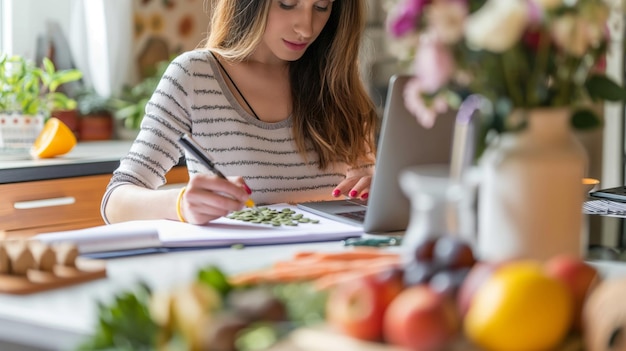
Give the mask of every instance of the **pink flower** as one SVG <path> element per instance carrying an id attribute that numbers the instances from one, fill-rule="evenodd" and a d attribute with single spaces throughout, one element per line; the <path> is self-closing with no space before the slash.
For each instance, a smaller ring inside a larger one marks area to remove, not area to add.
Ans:
<path id="1" fill-rule="evenodd" d="M 546 8 L 541 6 L 537 1 L 532 1 L 532 0 L 528 2 L 528 8 L 529 24 L 532 26 L 541 24 L 545 16 L 545 14 Z"/>
<path id="2" fill-rule="evenodd" d="M 409 112 L 415 116 L 418 122 L 425 128 L 429 129 L 434 125 L 437 115 L 446 111 L 448 106 L 444 98 L 440 96 L 435 96 L 431 101 L 427 102 L 424 98 L 419 79 L 417 78 L 411 78 L 406 85 L 403 94 L 405 106 Z"/>
<path id="3" fill-rule="evenodd" d="M 400 37 L 414 30 L 418 23 L 418 19 L 429 0 L 404 0 L 395 7 L 389 15 L 388 30 L 393 36 Z"/>
<path id="4" fill-rule="evenodd" d="M 420 81 L 420 85 L 423 92 L 431 94 L 437 91 L 449 81 L 455 69 L 455 62 L 451 52 L 444 44 L 439 41 L 432 35 L 423 35 L 420 40 L 419 46 L 417 50 L 413 67 L 415 75 Z"/>

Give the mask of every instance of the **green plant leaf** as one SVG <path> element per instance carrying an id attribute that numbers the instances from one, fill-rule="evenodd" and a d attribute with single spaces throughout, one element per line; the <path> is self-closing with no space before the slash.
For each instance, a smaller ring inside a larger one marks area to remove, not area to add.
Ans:
<path id="1" fill-rule="evenodd" d="M 216 290 L 223 298 L 231 291 L 233 287 L 228 281 L 226 276 L 218 267 L 214 266 L 209 266 L 202 269 L 197 273 L 197 279 L 199 282 L 209 286 Z"/>
<path id="2" fill-rule="evenodd" d="M 612 101 L 626 101 L 626 90 L 605 75 L 597 75 L 597 74 L 588 78 L 585 85 L 590 97 L 595 101 L 605 100 Z"/>
<path id="3" fill-rule="evenodd" d="M 602 125 L 601 119 L 590 109 L 581 109 L 583 110 L 578 110 L 574 112 L 571 118 L 571 124 L 574 129 L 583 130 L 596 128 Z"/>
<path id="4" fill-rule="evenodd" d="M 155 349 L 159 328 L 152 319 L 149 312 L 148 304 L 151 294 L 149 287 L 142 283 L 135 291 L 125 291 L 116 295 L 114 300 L 108 304 L 98 303 L 98 322 L 95 333 L 78 346 L 76 350 L 129 350 L 146 351 Z"/>
<path id="5" fill-rule="evenodd" d="M 35 63 L 20 56 L 14 56 L 0 55 L 0 112 L 14 112 L 28 115 L 41 114 L 48 117 L 53 109 L 73 109 L 76 105 L 74 101 L 61 93 L 55 91 L 62 84 L 77 80 L 82 77 L 82 73 L 76 69 L 56 71 L 53 62 L 47 58 L 43 59 L 43 68 L 37 67 Z"/>
<path id="6" fill-rule="evenodd" d="M 65 71 L 60 71 L 53 74 L 51 80 L 49 89 L 53 92 L 57 90 L 60 85 L 70 82 L 76 81 L 82 79 L 82 73 L 78 70 L 63 70 Z"/>
<path id="7" fill-rule="evenodd" d="M 43 65 L 46 73 L 50 75 L 52 75 L 55 71 L 55 67 L 53 63 L 49 58 L 45 57 L 43 59 Z"/>
<path id="8" fill-rule="evenodd" d="M 76 108 L 76 101 L 68 97 L 64 94 L 56 92 L 49 95 L 49 106 L 48 106 L 51 111 L 58 110 L 70 110 Z"/>

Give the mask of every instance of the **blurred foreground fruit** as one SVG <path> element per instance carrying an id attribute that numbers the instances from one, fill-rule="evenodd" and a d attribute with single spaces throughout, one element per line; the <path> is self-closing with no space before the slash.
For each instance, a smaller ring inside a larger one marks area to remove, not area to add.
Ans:
<path id="1" fill-rule="evenodd" d="M 574 301 L 574 313 L 573 328 L 577 331 L 581 331 L 581 317 L 582 309 L 586 299 L 591 291 L 596 285 L 599 279 L 599 275 L 596 269 L 581 259 L 570 255 L 560 255 L 552 258 L 545 262 L 545 267 L 547 274 L 563 282 L 569 288 L 573 295 Z"/>
<path id="2" fill-rule="evenodd" d="M 621 351 L 626 350 L 626 301 L 623 296 L 626 290 L 626 278 L 622 277 L 607 279 L 599 283 L 597 287 L 590 293 L 584 305 L 582 313 L 582 321 L 585 346 L 585 350 L 590 351 Z"/>
<path id="3" fill-rule="evenodd" d="M 36 139 L 31 149 L 31 156 L 35 158 L 49 158 L 65 154 L 70 151 L 77 143 L 76 138 L 70 129 L 63 122 L 58 119 L 53 117 L 48 119 L 39 135 Z"/>
<path id="4" fill-rule="evenodd" d="M 471 245 L 465 241 L 451 236 L 441 236 L 443 237 L 431 238 L 426 239 L 420 243 L 407 255 L 408 259 L 404 263 L 404 282 L 407 287 L 422 284 L 428 284 L 436 291 L 447 294 L 451 296 L 455 296 L 470 270 L 476 262 Z"/>
<path id="5" fill-rule="evenodd" d="M 453 302 L 448 295 L 437 293 L 428 285 L 416 285 L 403 291 L 391 302 L 384 316 L 384 337 L 386 342 L 412 350 L 429 351 L 442 350 L 448 344 L 453 341 L 459 331 L 460 321 Z"/>
<path id="6" fill-rule="evenodd" d="M 340 284 L 333 288 L 329 294 L 326 307 L 326 319 L 330 325 L 344 334 L 363 340 L 376 341 L 382 339 L 383 318 L 387 307 L 403 289 L 402 276 L 400 271 L 391 270 L 380 275 L 363 277 Z"/>
<path id="7" fill-rule="evenodd" d="M 472 247 L 466 242 L 454 237 L 445 236 L 437 239 L 433 249 L 433 260 L 440 266 L 446 269 L 457 269 L 461 268 L 472 267 L 476 261 L 474 256 Z"/>
<path id="8" fill-rule="evenodd" d="M 573 295 L 562 282 L 547 275 L 540 263 L 528 261 L 516 261 L 504 264 L 476 290 L 464 320 L 464 329 L 468 338 L 478 345 L 488 350 L 550 350 L 563 341 L 571 325 L 573 313 Z"/>

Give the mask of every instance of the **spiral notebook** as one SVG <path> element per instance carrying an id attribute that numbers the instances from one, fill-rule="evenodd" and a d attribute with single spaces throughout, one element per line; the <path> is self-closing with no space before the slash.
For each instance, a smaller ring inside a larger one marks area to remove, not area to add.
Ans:
<path id="1" fill-rule="evenodd" d="M 204 225 L 195 225 L 167 220 L 150 220 L 132 221 L 77 230 L 48 233 L 36 235 L 33 239 L 52 244 L 62 242 L 71 242 L 77 245 L 80 253 L 92 257 L 113 257 L 131 255 L 139 253 L 164 252 L 174 250 L 229 247 L 236 244 L 254 245 L 282 244 L 339 240 L 347 238 L 360 237 L 363 233 L 362 229 L 299 210 L 294 206 L 286 204 L 278 204 L 266 207 L 281 210 L 287 208 L 295 211 L 310 219 L 317 219 L 319 223 L 303 223 L 296 226 L 275 226 L 244 222 L 223 217 Z"/>

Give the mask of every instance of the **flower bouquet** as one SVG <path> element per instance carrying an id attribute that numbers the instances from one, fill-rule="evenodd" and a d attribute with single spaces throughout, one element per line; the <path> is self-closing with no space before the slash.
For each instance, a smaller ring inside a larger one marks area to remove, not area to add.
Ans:
<path id="1" fill-rule="evenodd" d="M 610 43 L 607 25 L 610 9 L 603 0 L 399 0 L 389 3 L 388 31 L 395 40 L 394 52 L 402 59 L 411 59 L 415 79 L 407 86 L 405 99 L 408 108 L 424 126 L 432 126 L 436 115 L 450 106 L 457 107 L 468 94 L 480 94 L 492 103 L 493 113 L 486 129 L 501 132 L 520 128 L 523 123 L 509 119 L 513 110 L 543 107 L 567 107 L 572 111 L 571 122 L 574 128 L 588 128 L 600 125 L 601 119 L 594 110 L 594 103 L 602 100 L 617 101 L 626 99 L 626 91 L 604 74 L 605 58 Z"/>
<path id="2" fill-rule="evenodd" d="M 504 260 L 516 257 L 543 259 L 561 253 L 582 256 L 585 242 L 581 236 L 583 191 L 582 178 L 586 177 L 588 159 L 586 152 L 571 130 L 597 127 L 603 122 L 598 112 L 599 102 L 626 100 L 626 91 L 605 74 L 605 58 L 611 43 L 607 23 L 612 9 L 602 0 L 401 0 L 390 3 L 387 26 L 389 33 L 396 41 L 395 53 L 412 63 L 413 78 L 405 88 L 405 104 L 423 126 L 432 127 L 437 116 L 450 107 L 459 108 L 458 121 L 477 111 L 481 112 L 482 134 L 477 140 L 481 180 L 479 195 L 477 248 L 479 257 L 488 260 Z M 481 101 L 475 106 L 467 106 L 466 102 Z"/>

